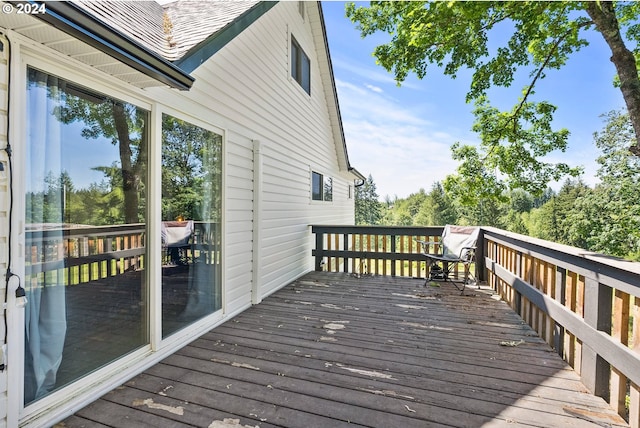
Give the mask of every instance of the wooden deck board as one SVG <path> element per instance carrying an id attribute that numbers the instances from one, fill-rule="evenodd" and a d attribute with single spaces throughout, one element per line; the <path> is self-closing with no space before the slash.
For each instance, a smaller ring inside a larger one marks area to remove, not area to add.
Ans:
<path id="1" fill-rule="evenodd" d="M 198 339 L 63 422 L 65 427 L 81 427 L 85 421 L 112 427 L 146 426 L 249 427 L 429 427 L 433 426 L 480 427 L 507 426 L 552 427 L 627 426 L 604 401 L 589 394 L 574 371 L 555 354 L 506 304 L 486 290 L 468 289 L 462 297 L 449 283 L 436 287 L 423 287 L 423 280 L 385 277 L 355 277 L 344 274 L 311 273 Z M 520 343 L 516 346 L 501 346 L 504 341 Z M 122 412 L 120 417 L 108 417 L 112 412 Z"/>

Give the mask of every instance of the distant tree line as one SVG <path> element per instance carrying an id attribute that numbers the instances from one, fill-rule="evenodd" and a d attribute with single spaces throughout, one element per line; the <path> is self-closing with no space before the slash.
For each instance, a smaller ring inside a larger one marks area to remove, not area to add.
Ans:
<path id="1" fill-rule="evenodd" d="M 592 188 L 579 179 L 567 179 L 557 191 L 548 188 L 539 194 L 535 195 L 521 189 L 510 190 L 497 197 L 486 197 L 478 198 L 462 193 L 456 187 L 455 176 L 448 176 L 443 183 L 435 182 L 429 190 L 421 189 L 406 198 L 386 197 L 380 202 L 372 175 L 356 191 L 356 224 L 404 225 L 440 225 L 451 224 L 492 226 L 527 235 L 602 253 L 634 260 L 640 260 L 640 159 L 629 152 L 628 147 L 634 141 L 635 135 L 627 115 L 617 111 L 604 115 L 606 126 L 594 135 L 594 141 L 601 153 L 597 160 L 599 167 L 597 174 L 600 182 Z"/>

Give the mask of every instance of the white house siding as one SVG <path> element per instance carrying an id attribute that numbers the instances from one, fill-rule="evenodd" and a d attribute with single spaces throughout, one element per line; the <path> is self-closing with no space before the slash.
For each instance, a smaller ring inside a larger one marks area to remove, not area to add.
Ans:
<path id="1" fill-rule="evenodd" d="M 0 160 L 5 168 L 5 171 L 0 171 L 1 178 L 0 184 L 0 271 L 5 272 L 7 268 L 8 228 L 8 207 L 7 202 L 9 199 L 7 183 L 8 167 L 6 160 L 6 152 L 3 150 L 0 154 Z M 0 53 L 0 147 L 4 148 L 7 147 L 8 115 L 8 63 L 7 58 L 8 48 L 8 44 L 5 39 L 0 39 L 3 45 L 3 49 Z M 7 371 L 3 370 L 0 374 L 0 427 L 6 427 L 7 409 Z M 5 326 L 4 322 L 0 322 L 0 327 L 1 341 L 4 345 L 5 330 Z M 5 297 L 6 281 L 0 281 L 0 295 Z M 4 302 L 4 297 L 1 297 L 0 300 Z M 7 355 L 3 355 L 5 359 Z"/>
<path id="2" fill-rule="evenodd" d="M 253 141 L 248 138 L 230 130 L 227 136 L 225 183 L 226 192 L 225 219 L 225 259 L 226 265 L 224 281 L 225 287 L 225 312 L 233 313 L 250 304 L 252 274 L 251 267 L 253 208 L 253 194 L 252 190 L 253 182 Z"/>
<path id="3" fill-rule="evenodd" d="M 298 2 L 281 2 L 261 17 L 209 60 L 192 73 L 196 81 L 188 97 L 215 112 L 207 120 L 227 130 L 226 189 L 226 253 L 225 300 L 227 313 L 231 313 L 251 303 L 252 257 L 260 257 L 259 298 L 268 295 L 288 282 L 313 268 L 310 224 L 352 224 L 354 216 L 353 199 L 348 199 L 348 186 L 354 182 L 346 172 L 339 170 L 337 152 L 327 106 L 328 102 L 321 78 L 316 46 L 324 47 L 322 40 L 314 41 L 307 15 L 304 21 L 298 11 Z M 252 256 L 253 181 L 251 140 L 260 140 L 262 160 L 261 237 L 257 254 Z M 311 97 L 290 77 L 289 58 L 290 32 L 294 36 L 311 60 Z M 333 178 L 334 188 L 333 202 L 311 201 L 311 170 Z M 306 7 L 316 7 L 314 3 L 308 3 Z"/>

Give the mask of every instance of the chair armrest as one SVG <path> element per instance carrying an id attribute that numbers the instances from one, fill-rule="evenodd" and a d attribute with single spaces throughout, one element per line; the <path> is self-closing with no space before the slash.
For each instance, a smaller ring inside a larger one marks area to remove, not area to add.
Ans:
<path id="1" fill-rule="evenodd" d="M 469 261 L 473 259 L 475 256 L 475 251 L 477 248 L 477 246 L 469 246 L 465 247 L 462 247 L 460 251 L 459 258 L 461 260 L 465 260 Z M 465 254 L 465 250 L 468 257 L 464 258 L 463 257 L 464 253 Z"/>
<path id="2" fill-rule="evenodd" d="M 428 249 L 430 245 L 435 244 L 439 244 L 439 242 L 438 241 L 434 241 L 422 240 L 414 239 L 416 243 L 420 244 L 422 246 L 422 250 L 423 254 L 429 254 Z"/>

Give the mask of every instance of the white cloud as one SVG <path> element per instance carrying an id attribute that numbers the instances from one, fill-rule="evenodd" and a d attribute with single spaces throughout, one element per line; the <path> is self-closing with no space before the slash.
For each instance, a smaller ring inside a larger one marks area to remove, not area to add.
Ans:
<path id="1" fill-rule="evenodd" d="M 426 105 L 407 105 L 386 97 L 380 92 L 373 92 L 364 88 L 340 80 L 336 80 L 346 140 L 351 164 L 365 175 L 371 174 L 377 187 L 378 194 L 382 199 L 385 195 L 405 197 L 421 188 L 428 190 L 435 181 L 440 181 L 455 171 L 457 163 L 450 158 L 450 146 L 460 138 L 439 130 L 425 116 L 424 112 L 428 110 Z"/>
<path id="2" fill-rule="evenodd" d="M 384 91 L 379 87 L 373 85 L 367 84 L 366 87 L 372 91 L 378 93 L 383 93 Z"/>
<path id="3" fill-rule="evenodd" d="M 341 75 L 350 75 L 366 81 L 397 86 L 397 83 L 392 74 L 388 72 L 381 66 L 369 67 L 361 63 L 357 63 L 352 61 L 344 60 L 338 57 L 339 58 L 332 58 L 332 63 L 334 70 L 339 68 Z M 405 79 L 401 86 L 414 90 L 422 90 L 425 88 Z"/>
<path id="4" fill-rule="evenodd" d="M 361 87 L 336 79 L 335 81 L 338 92 L 338 96 L 344 121 L 345 117 L 354 118 L 367 118 L 374 122 L 392 122 L 402 124 L 409 124 L 423 126 L 428 125 L 429 121 L 417 114 L 415 108 L 403 107 L 395 101 L 377 93 L 373 93 Z"/>

